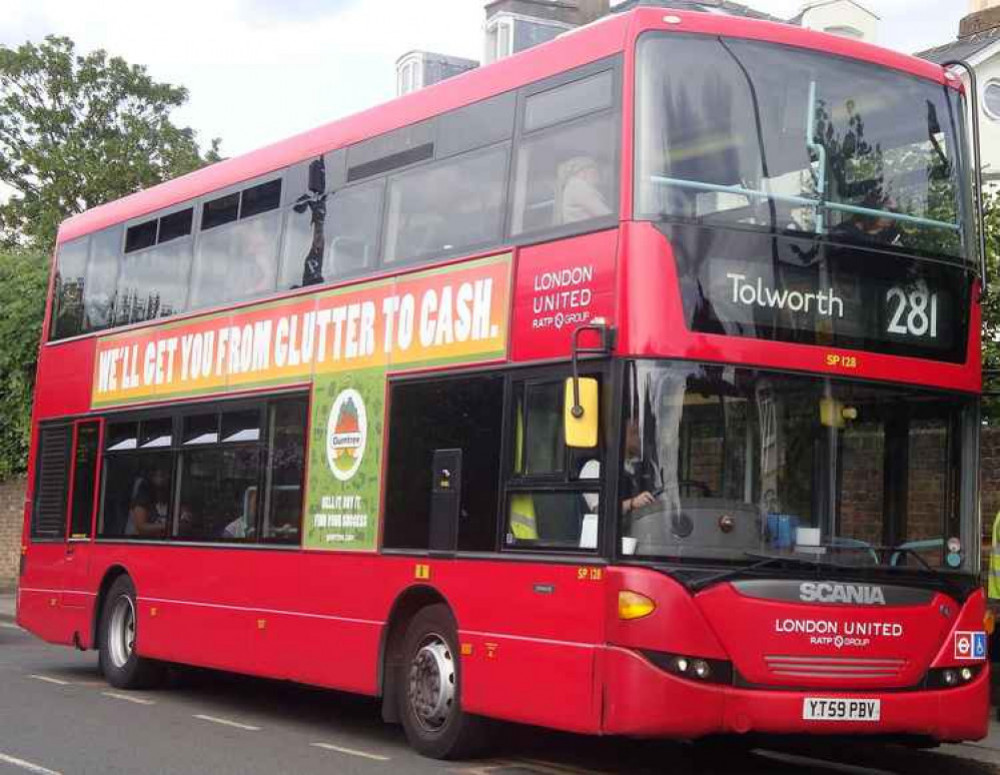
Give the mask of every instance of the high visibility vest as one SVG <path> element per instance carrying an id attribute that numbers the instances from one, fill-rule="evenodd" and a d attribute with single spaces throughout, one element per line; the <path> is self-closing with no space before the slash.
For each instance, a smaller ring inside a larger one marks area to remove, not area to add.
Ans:
<path id="1" fill-rule="evenodd" d="M 538 540 L 537 524 L 532 494 L 521 493 L 512 495 L 510 501 L 509 528 L 512 535 L 519 540 Z"/>
<path id="2" fill-rule="evenodd" d="M 538 540 L 537 522 L 532 494 L 522 493 L 512 495 L 510 499 L 510 511 L 508 521 L 509 532 L 518 540 Z M 519 472 L 523 471 L 524 437 L 523 404 L 519 402 L 517 410 L 515 433 L 515 471 Z"/>
<path id="3" fill-rule="evenodd" d="M 1000 600 L 1000 512 L 999 510 L 993 522 L 992 535 L 992 540 L 990 556 L 988 582 L 988 598 L 993 599 Z"/>

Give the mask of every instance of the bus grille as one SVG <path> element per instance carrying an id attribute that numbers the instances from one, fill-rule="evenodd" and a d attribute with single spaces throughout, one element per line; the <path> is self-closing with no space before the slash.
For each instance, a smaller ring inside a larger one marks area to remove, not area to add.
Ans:
<path id="1" fill-rule="evenodd" d="M 899 677 L 906 665 L 906 659 L 853 658 L 848 657 L 791 656 L 766 655 L 765 662 L 772 675 L 785 678 L 804 678 L 877 679 L 889 679 Z"/>

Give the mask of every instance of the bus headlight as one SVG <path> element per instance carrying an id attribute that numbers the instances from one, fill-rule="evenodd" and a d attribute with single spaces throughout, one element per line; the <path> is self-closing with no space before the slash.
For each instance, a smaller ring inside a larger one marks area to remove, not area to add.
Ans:
<path id="1" fill-rule="evenodd" d="M 732 684 L 734 675 L 732 664 L 728 661 L 708 659 L 692 656 L 673 654 L 643 649 L 641 654 L 657 667 L 674 675 L 694 681 L 715 684 Z"/>
<path id="2" fill-rule="evenodd" d="M 930 670 L 927 675 L 926 688 L 931 689 L 945 689 L 959 687 L 969 683 L 979 675 L 981 669 L 981 665 L 968 665 L 960 668 L 956 667 Z"/>

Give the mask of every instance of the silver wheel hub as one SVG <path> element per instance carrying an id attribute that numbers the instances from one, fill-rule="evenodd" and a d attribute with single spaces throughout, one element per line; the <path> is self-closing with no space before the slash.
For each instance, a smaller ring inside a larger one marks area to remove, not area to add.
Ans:
<path id="1" fill-rule="evenodd" d="M 444 639 L 437 635 L 430 635 L 425 640 L 410 663 L 408 689 L 409 701 L 415 717 L 422 727 L 430 731 L 436 731 L 445 725 L 454 708 L 456 696 L 456 667 L 452 651 Z"/>
<path id="2" fill-rule="evenodd" d="M 123 668 L 129 660 L 134 649 L 136 628 L 136 621 L 134 604 L 128 595 L 122 595 L 115 602 L 111 613 L 108 636 L 109 655 L 114 665 L 118 668 Z"/>

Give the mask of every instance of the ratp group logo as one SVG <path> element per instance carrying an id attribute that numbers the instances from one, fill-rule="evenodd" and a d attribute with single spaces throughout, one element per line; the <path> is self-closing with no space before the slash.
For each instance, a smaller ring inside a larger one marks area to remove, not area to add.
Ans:
<path id="1" fill-rule="evenodd" d="M 354 476 L 361 464 L 365 450 L 367 435 L 367 421 L 365 403 L 356 389 L 345 389 L 339 393 L 333 404 L 329 417 L 327 431 L 327 460 L 332 473 L 339 481 L 347 481 Z"/>

